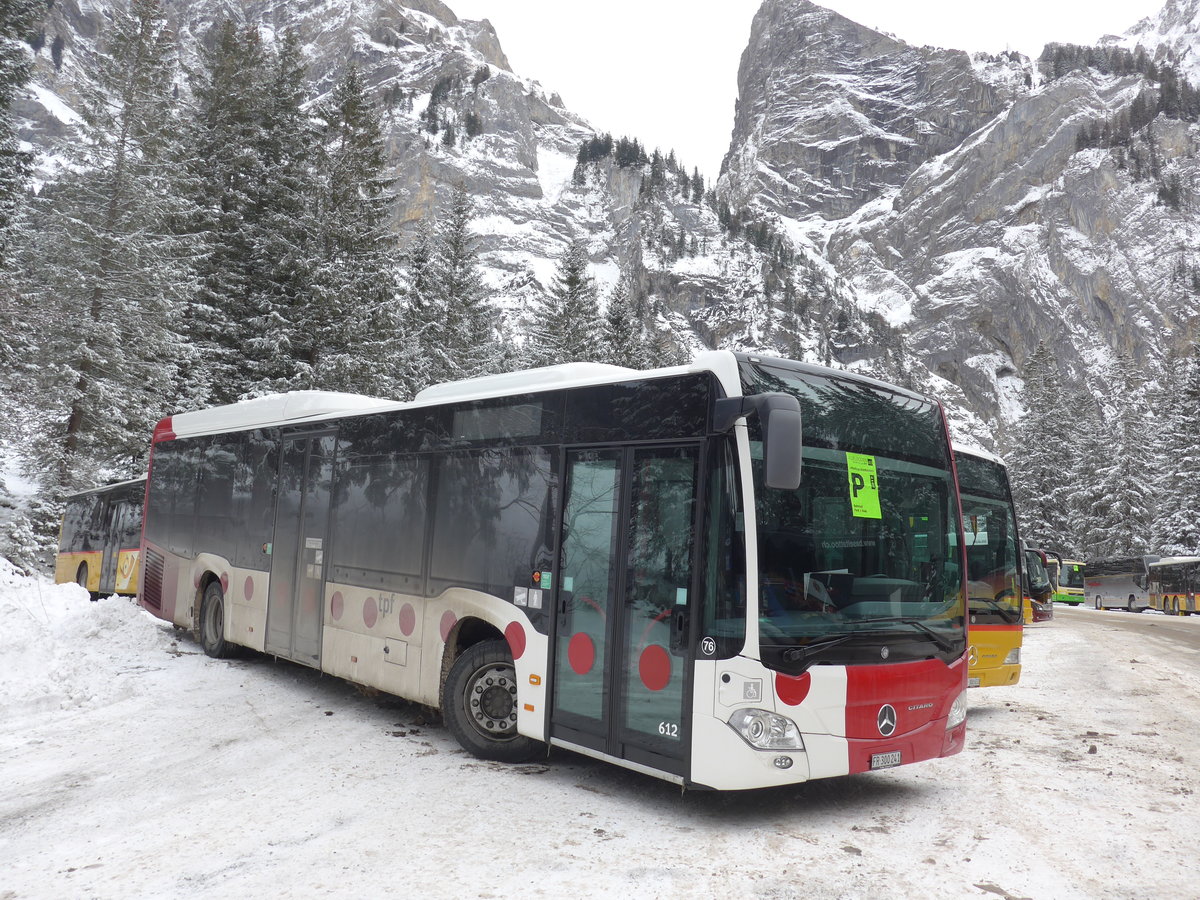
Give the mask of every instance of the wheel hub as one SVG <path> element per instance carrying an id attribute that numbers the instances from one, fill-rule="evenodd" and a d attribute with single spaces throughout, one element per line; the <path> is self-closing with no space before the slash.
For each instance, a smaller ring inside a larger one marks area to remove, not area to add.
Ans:
<path id="1" fill-rule="evenodd" d="M 497 664 L 490 664 L 478 670 L 469 683 L 468 698 L 471 721 L 479 732 L 491 738 L 512 738 L 516 736 L 516 686 L 514 670 L 510 667 Z"/>

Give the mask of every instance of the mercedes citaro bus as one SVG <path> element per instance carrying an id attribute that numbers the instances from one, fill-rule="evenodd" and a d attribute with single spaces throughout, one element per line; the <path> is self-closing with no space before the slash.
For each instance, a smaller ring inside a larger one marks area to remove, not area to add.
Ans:
<path id="1" fill-rule="evenodd" d="M 206 653 L 217 658 L 245 646 L 436 708 L 462 747 L 479 757 L 517 762 L 559 746 L 683 785 L 719 789 L 755 788 L 880 769 L 958 753 L 964 742 L 967 630 L 961 515 L 945 415 L 936 400 L 846 372 L 760 356 L 714 350 L 681 367 L 644 371 L 594 364 L 572 364 L 433 386 L 406 404 L 338 394 L 294 393 L 174 416 L 159 423 L 153 438 L 140 602 L 158 617 L 196 631 Z"/>

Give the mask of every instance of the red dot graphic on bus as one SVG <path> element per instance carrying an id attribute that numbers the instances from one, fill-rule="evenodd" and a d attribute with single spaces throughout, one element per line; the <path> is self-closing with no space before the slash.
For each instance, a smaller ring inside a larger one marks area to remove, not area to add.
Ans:
<path id="1" fill-rule="evenodd" d="M 402 632 L 406 637 L 411 635 L 415 629 L 416 619 L 415 610 L 411 604 L 405 603 L 401 608 L 399 614 L 399 625 Z"/>
<path id="2" fill-rule="evenodd" d="M 776 691 L 780 700 L 787 705 L 796 706 L 800 705 L 808 695 L 811 687 L 811 676 L 808 672 L 800 676 L 789 676 L 777 672 L 775 680 Z"/>
<path id="3" fill-rule="evenodd" d="M 512 654 L 514 660 L 520 659 L 524 653 L 526 648 L 526 635 L 523 626 L 518 622 L 514 621 L 507 626 L 504 633 Z"/>
<path id="4" fill-rule="evenodd" d="M 576 674 L 583 675 L 588 673 L 593 667 L 595 660 L 595 647 L 590 635 L 578 631 L 570 640 L 568 646 L 568 660 L 572 669 Z"/>
<path id="5" fill-rule="evenodd" d="M 246 601 L 248 602 L 252 601 L 254 590 L 254 582 L 252 576 L 247 576 L 244 583 L 244 596 Z"/>
<path id="6" fill-rule="evenodd" d="M 344 597 L 340 591 L 334 593 L 331 599 L 331 603 L 330 610 L 332 619 L 336 621 L 340 620 L 344 611 Z"/>
<path id="7" fill-rule="evenodd" d="M 447 640 L 452 630 L 457 622 L 457 616 L 451 611 L 446 611 L 442 616 L 439 625 L 439 631 L 443 641 Z"/>
<path id="8" fill-rule="evenodd" d="M 229 577 L 227 573 L 223 573 L 220 577 L 221 588 L 223 593 L 228 593 L 229 583 Z"/>
<path id="9" fill-rule="evenodd" d="M 649 645 L 643 651 L 639 659 L 639 675 L 645 687 L 652 691 L 659 691 L 666 687 L 670 680 L 671 674 L 671 664 L 669 654 L 661 645 Z"/>
<path id="10" fill-rule="evenodd" d="M 363 611 L 363 620 L 365 625 L 368 629 L 373 628 L 378 619 L 378 605 L 375 597 L 368 597 L 364 604 Z"/>

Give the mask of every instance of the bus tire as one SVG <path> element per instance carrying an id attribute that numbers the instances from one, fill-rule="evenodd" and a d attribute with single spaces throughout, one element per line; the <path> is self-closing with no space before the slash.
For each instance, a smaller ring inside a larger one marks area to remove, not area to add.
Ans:
<path id="1" fill-rule="evenodd" d="M 81 562 L 77 570 L 75 582 L 81 587 L 87 590 L 90 573 L 87 561 Z M 92 602 L 99 600 L 99 593 L 89 591 L 89 597 Z"/>
<path id="2" fill-rule="evenodd" d="M 1098 593 L 1094 599 L 1094 606 L 1096 610 L 1103 610 L 1104 606 L 1103 608 L 1101 597 Z"/>
<path id="3" fill-rule="evenodd" d="M 455 661 L 443 686 L 441 702 L 443 720 L 452 735 L 464 749 L 478 758 L 511 763 L 527 761 L 545 753 L 545 744 L 517 733 L 517 684 L 514 664 L 506 642 L 502 640 L 488 640 L 470 646 Z"/>
<path id="4" fill-rule="evenodd" d="M 225 609 L 223 593 L 219 582 L 213 580 L 205 589 L 201 604 L 200 627 L 200 642 L 205 653 L 212 658 L 231 658 L 234 654 L 234 645 L 227 641 L 224 635 L 225 617 Z"/>
<path id="5" fill-rule="evenodd" d="M 1132 594 L 1128 597 L 1127 604 L 1127 610 L 1132 613 L 1142 612 L 1142 609 L 1137 607 L 1136 602 L 1136 597 Z"/>

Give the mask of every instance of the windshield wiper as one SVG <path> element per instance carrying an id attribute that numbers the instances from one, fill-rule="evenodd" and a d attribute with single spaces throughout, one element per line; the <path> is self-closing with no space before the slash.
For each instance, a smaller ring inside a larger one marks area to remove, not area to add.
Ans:
<path id="1" fill-rule="evenodd" d="M 811 654 L 828 649 L 846 642 L 860 635 L 860 632 L 852 632 L 811 641 L 806 645 L 789 647 L 782 652 L 783 659 L 790 662 L 805 662 Z"/>
<path id="2" fill-rule="evenodd" d="M 951 651 L 954 646 L 952 642 L 919 619 L 911 617 L 895 617 L 891 618 L 871 619 L 871 624 L 901 624 L 910 625 L 925 633 L 942 651 Z"/>
<path id="3" fill-rule="evenodd" d="M 993 609 L 1009 623 L 1015 623 L 1020 619 L 1022 614 L 1020 610 L 991 598 L 987 597 L 972 597 L 968 602 L 980 602 L 985 603 Z"/>

